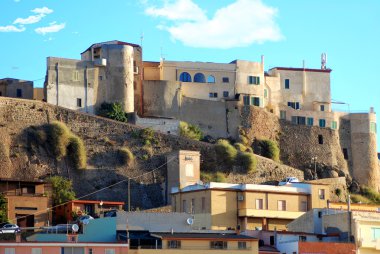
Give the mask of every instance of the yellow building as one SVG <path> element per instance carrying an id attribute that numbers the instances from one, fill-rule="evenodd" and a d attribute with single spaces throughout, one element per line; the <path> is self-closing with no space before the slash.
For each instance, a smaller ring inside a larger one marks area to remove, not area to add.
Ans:
<path id="1" fill-rule="evenodd" d="M 291 183 L 284 186 L 279 186 L 248 184 L 236 184 L 216 183 L 212 182 L 204 185 L 195 184 L 180 189 L 176 188 L 172 188 L 172 208 L 174 212 L 184 212 L 193 214 L 194 218 L 193 228 L 218 230 L 231 229 L 252 230 L 256 229 L 273 230 L 285 230 L 287 224 L 313 208 L 322 208 L 327 207 L 327 201 L 329 198 L 329 189 L 328 185 L 304 183 Z"/>
<path id="2" fill-rule="evenodd" d="M 206 233 L 157 233 L 155 234 L 151 234 L 151 236 L 161 240 L 161 244 L 157 248 L 149 249 L 145 249 L 141 248 L 137 249 L 130 249 L 128 253 L 135 254 L 156 254 L 160 253 L 183 254 L 202 254 L 206 253 L 214 254 L 223 252 L 231 254 L 238 254 L 242 253 L 251 254 L 258 254 L 258 239 L 244 235 L 234 234 Z"/>

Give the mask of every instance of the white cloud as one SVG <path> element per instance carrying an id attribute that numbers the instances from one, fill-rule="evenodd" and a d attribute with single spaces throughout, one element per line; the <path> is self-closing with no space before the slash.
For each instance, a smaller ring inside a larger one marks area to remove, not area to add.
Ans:
<path id="1" fill-rule="evenodd" d="M 44 35 L 48 33 L 54 33 L 59 31 L 65 28 L 65 23 L 57 24 L 55 23 L 57 22 L 51 22 L 49 26 L 45 27 L 40 27 L 35 29 L 35 31 L 36 33 Z"/>
<path id="2" fill-rule="evenodd" d="M 173 3 L 166 2 L 162 8 L 151 7 L 146 9 L 145 13 L 151 16 L 158 17 L 163 17 L 170 20 L 186 20 L 193 21 L 206 20 L 207 18 L 203 10 L 197 5 L 190 0 L 178 0 Z"/>
<path id="3" fill-rule="evenodd" d="M 0 32 L 21 32 L 25 31 L 25 27 L 18 27 L 11 25 L 7 25 L 9 26 L 0 26 Z"/>
<path id="4" fill-rule="evenodd" d="M 32 10 L 30 10 L 34 13 L 41 14 L 45 15 L 53 13 L 53 10 L 48 8 L 49 7 L 43 7 L 41 8 L 36 8 Z"/>
<path id="5" fill-rule="evenodd" d="M 33 24 L 38 22 L 44 17 L 48 14 L 50 14 L 54 11 L 46 7 L 41 7 L 43 8 L 36 8 L 30 11 L 37 14 L 38 15 L 32 15 L 27 18 L 18 18 L 12 23 L 15 24 L 22 24 L 24 25 L 29 24 Z"/>
<path id="6" fill-rule="evenodd" d="M 173 2 L 166 2 L 162 8 L 149 8 L 145 10 L 146 14 L 156 17 L 161 17 L 171 21 L 171 25 L 160 25 L 161 29 L 167 30 L 171 35 L 173 39 L 178 40 L 188 46 L 194 47 L 215 48 L 229 48 L 247 46 L 256 43 L 262 43 L 266 41 L 277 41 L 283 38 L 279 28 L 274 19 L 277 13 L 277 9 L 267 6 L 260 0 L 237 0 L 233 3 L 217 10 L 212 18 L 208 18 L 203 10 L 191 0 L 177 0 Z"/>

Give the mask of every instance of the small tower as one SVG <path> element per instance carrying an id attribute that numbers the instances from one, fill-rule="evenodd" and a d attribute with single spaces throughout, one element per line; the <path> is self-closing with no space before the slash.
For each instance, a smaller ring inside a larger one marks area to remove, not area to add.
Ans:
<path id="1" fill-rule="evenodd" d="M 327 56 L 327 54 L 326 53 L 322 53 L 321 56 L 321 68 L 322 70 L 326 70 Z"/>
<path id="2" fill-rule="evenodd" d="M 184 187 L 198 183 L 200 180 L 200 151 L 194 151 L 180 150 L 170 153 L 167 157 L 167 172 L 166 195 L 166 199 L 168 204 L 170 204 L 170 195 L 172 187 L 184 188 Z"/>

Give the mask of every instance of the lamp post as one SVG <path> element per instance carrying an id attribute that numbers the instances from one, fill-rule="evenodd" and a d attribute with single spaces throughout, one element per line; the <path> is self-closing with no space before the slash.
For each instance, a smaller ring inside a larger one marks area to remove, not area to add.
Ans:
<path id="1" fill-rule="evenodd" d="M 100 214 L 103 214 L 103 208 L 102 210 L 103 202 L 104 201 L 100 201 Z M 104 216 L 103 215 L 103 217 L 104 217 Z"/>
<path id="2" fill-rule="evenodd" d="M 315 179 L 318 179 L 316 166 L 317 160 L 317 156 L 313 157 L 311 159 L 314 164 L 314 167 Z"/>
<path id="3" fill-rule="evenodd" d="M 132 211 L 131 210 L 130 203 L 131 199 L 130 201 L 131 198 L 130 191 L 130 179 L 128 176 L 128 212 Z"/>

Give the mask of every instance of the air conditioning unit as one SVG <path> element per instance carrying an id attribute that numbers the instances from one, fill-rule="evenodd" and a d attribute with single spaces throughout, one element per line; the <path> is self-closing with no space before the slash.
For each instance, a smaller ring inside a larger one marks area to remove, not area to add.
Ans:
<path id="1" fill-rule="evenodd" d="M 244 201 L 244 196 L 242 195 L 238 195 L 238 201 Z"/>
<path id="2" fill-rule="evenodd" d="M 100 59 L 95 59 L 94 61 L 94 65 L 97 66 L 106 66 L 107 64 L 107 59 L 103 58 L 98 58 Z"/>

